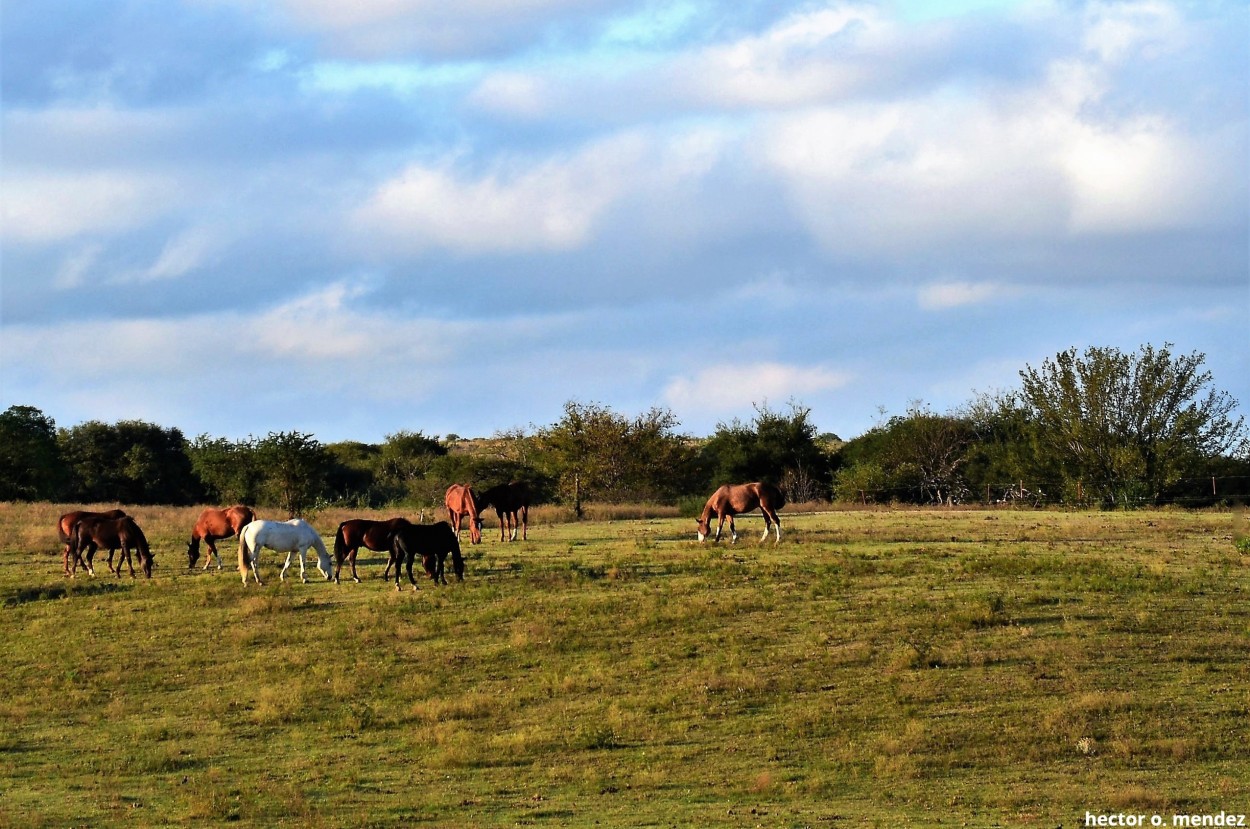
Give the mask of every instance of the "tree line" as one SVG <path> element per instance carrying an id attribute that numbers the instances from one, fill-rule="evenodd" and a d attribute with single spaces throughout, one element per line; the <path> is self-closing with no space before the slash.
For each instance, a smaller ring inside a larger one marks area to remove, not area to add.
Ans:
<path id="1" fill-rule="evenodd" d="M 659 407 L 633 417 L 596 403 L 568 402 L 558 423 L 471 441 L 404 430 L 377 444 L 349 441 L 327 444 L 296 430 L 237 440 L 201 435 L 189 440 L 178 430 L 140 421 L 89 422 L 62 429 L 36 407 L 15 405 L 0 415 L 0 500 L 189 504 L 239 502 L 268 505 L 296 516 L 325 503 L 359 507 L 439 505 L 448 484 L 470 482 L 483 487 L 515 480 L 526 481 L 539 502 L 567 503 L 580 516 L 584 503 L 665 503 L 697 509 L 708 492 L 724 482 L 767 480 L 782 487 L 791 503 L 824 500 L 942 504 L 1012 501 L 1090 505 L 1197 504 L 1250 500 L 1250 444 L 1235 399 L 1215 388 L 1201 353 L 1177 356 L 1168 345 L 1126 353 L 1113 348 L 1071 349 L 1021 372 L 1019 389 L 980 395 L 958 409 L 938 414 L 920 401 L 848 442 L 817 430 L 808 407 L 793 401 L 781 411 L 759 403 L 751 420 L 720 423 L 709 438 L 682 435 L 673 412 Z"/>

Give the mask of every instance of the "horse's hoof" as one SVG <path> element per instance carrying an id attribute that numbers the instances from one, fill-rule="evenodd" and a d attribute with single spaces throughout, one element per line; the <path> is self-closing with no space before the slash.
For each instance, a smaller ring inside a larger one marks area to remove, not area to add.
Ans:
<path id="1" fill-rule="evenodd" d="M 306 584 L 308 583 L 308 579 L 305 577 L 301 577 L 301 579 L 302 583 Z"/>
<path id="2" fill-rule="evenodd" d="M 357 584 L 358 584 L 362 583 L 360 578 L 356 577 L 353 577 L 353 582 Z"/>

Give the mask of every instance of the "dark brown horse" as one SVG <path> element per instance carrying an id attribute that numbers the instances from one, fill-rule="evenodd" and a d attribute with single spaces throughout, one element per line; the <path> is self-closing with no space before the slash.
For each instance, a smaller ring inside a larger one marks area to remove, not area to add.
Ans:
<path id="1" fill-rule="evenodd" d="M 528 508 L 530 499 L 529 487 L 523 482 L 513 482 L 496 486 L 476 494 L 476 504 L 479 511 L 488 506 L 493 506 L 500 521 L 501 541 L 505 541 L 505 527 L 507 531 L 507 540 L 516 541 L 519 522 L 523 541 L 527 539 Z"/>
<path id="2" fill-rule="evenodd" d="M 128 567 L 132 578 L 136 576 L 131 556 L 132 548 L 137 552 L 141 569 L 147 578 L 151 578 L 153 562 L 153 557 L 144 533 L 130 516 L 115 518 L 90 518 L 77 521 L 71 539 L 75 549 L 75 568 L 81 559 L 89 573 L 94 576 L 93 562 L 94 556 L 99 547 L 109 550 L 108 567 L 119 578 L 123 561 Z M 123 554 L 114 570 L 113 563 L 114 554 L 120 548 Z M 85 561 L 82 556 L 85 550 Z"/>
<path id="3" fill-rule="evenodd" d="M 63 560 L 64 574 L 71 577 L 70 558 L 71 552 L 75 552 L 75 571 L 78 563 L 84 563 L 77 555 L 72 539 L 74 527 L 81 520 L 91 518 L 120 518 L 126 515 L 122 509 L 115 509 L 103 512 L 81 511 L 75 511 L 64 514 L 59 519 L 57 528 L 59 541 L 65 545 L 63 552 Z"/>
<path id="4" fill-rule="evenodd" d="M 217 569 L 222 570 L 222 563 L 214 542 L 236 535 L 241 528 L 257 518 L 252 508 L 242 505 L 236 505 L 224 509 L 208 508 L 204 509 L 193 529 L 187 550 L 189 568 L 194 568 L 200 555 L 200 541 L 204 541 L 208 551 L 203 569 L 207 570 L 215 556 L 217 560 Z"/>
<path id="5" fill-rule="evenodd" d="M 439 522 L 432 525 L 408 525 L 400 528 L 395 532 L 391 554 L 395 569 L 395 587 L 400 590 L 400 567 L 405 564 L 408 577 L 415 590 L 417 586 L 413 574 L 414 558 L 419 555 L 426 573 L 437 584 L 447 584 L 444 572 L 445 559 L 448 553 L 452 554 L 454 571 L 459 581 L 463 581 L 464 565 L 457 534 L 448 522 Z"/>
<path id="6" fill-rule="evenodd" d="M 356 570 L 356 559 L 359 547 L 363 546 L 370 550 L 389 553 L 392 548 L 395 534 L 399 529 L 413 525 L 402 516 L 385 521 L 362 519 L 351 519 L 340 524 L 334 540 L 334 554 L 336 563 L 333 580 L 338 583 L 340 570 L 345 559 L 350 562 L 352 580 L 357 583 L 361 582 Z M 388 575 L 391 565 L 389 561 L 383 578 Z"/>
<path id="7" fill-rule="evenodd" d="M 463 526 L 463 519 L 467 516 L 469 520 L 470 540 L 472 545 L 481 543 L 481 521 L 477 501 L 477 497 L 469 485 L 453 484 L 447 489 L 445 497 L 445 506 L 448 512 L 450 522 L 458 537 Z"/>
<path id="8" fill-rule="evenodd" d="M 776 511 L 785 505 L 784 495 L 776 486 L 766 483 L 755 482 L 745 484 L 723 485 L 708 499 L 698 523 L 698 540 L 702 541 L 710 535 L 710 518 L 713 513 L 717 514 L 718 520 L 714 541 L 719 541 L 725 521 L 729 520 L 732 544 L 738 539 L 733 518 L 737 514 L 748 512 L 758 508 L 764 514 L 765 528 L 761 541 L 767 540 L 770 529 L 775 529 L 777 544 L 780 540 L 780 521 Z"/>

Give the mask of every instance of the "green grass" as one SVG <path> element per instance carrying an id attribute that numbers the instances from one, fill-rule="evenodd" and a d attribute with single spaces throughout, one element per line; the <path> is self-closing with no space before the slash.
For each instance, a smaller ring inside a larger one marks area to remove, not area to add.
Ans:
<path id="1" fill-rule="evenodd" d="M 188 574 L 183 551 L 195 510 L 132 509 L 154 545 L 158 566 L 154 580 L 63 578 L 53 528 L 60 506 L 0 504 L 0 604 L 5 630 L 0 696 L 0 825 L 29 826 L 855 826 L 1080 826 L 1085 813 L 1186 813 L 1250 812 L 1250 557 L 1234 540 L 1245 537 L 1245 516 L 1211 512 L 848 511 L 786 516 L 781 546 L 758 546 L 761 519 L 742 519 L 739 545 L 697 545 L 688 517 L 537 524 L 526 543 L 466 545 L 466 582 L 399 593 L 381 580 L 382 557 L 361 553 L 363 584 L 278 583 L 276 553 L 262 556 L 263 588 L 240 586 L 237 571 Z M 314 520 L 328 538 L 339 515 Z"/>

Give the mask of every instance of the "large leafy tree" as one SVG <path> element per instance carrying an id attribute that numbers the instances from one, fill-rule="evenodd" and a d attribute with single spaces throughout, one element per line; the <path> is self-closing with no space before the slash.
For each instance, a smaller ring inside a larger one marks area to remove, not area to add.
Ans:
<path id="1" fill-rule="evenodd" d="M 0 414 L 0 500 L 28 500 L 55 499 L 61 494 L 66 476 L 57 441 L 55 422 L 36 407 L 15 405 Z"/>
<path id="2" fill-rule="evenodd" d="M 189 444 L 187 451 L 195 474 L 201 482 L 208 500 L 221 504 L 234 503 L 255 504 L 260 500 L 264 475 L 257 454 L 257 440 L 253 438 L 237 441 L 202 434 Z"/>
<path id="3" fill-rule="evenodd" d="M 792 401 L 787 412 L 774 410 L 765 405 L 755 405 L 756 414 L 749 424 L 736 419 L 731 422 L 718 424 L 716 431 L 702 449 L 702 460 L 709 473 L 709 485 L 762 480 L 781 485 L 791 502 L 828 498 L 832 474 L 831 457 L 822 446 L 809 408 Z"/>
<path id="4" fill-rule="evenodd" d="M 1167 489 L 1211 459 L 1245 449 L 1244 419 L 1234 416 L 1238 403 L 1226 393 L 1212 387 L 1212 374 L 1204 368 L 1205 354 L 1173 355 L 1170 343 L 1159 349 L 1147 345 L 1132 354 L 1114 348 L 1090 347 L 1081 355 L 1074 347 L 1046 360 L 1039 368 L 1027 367 L 1022 372 L 1021 401 L 1036 427 L 1033 433 L 1039 456 L 1053 456 L 1070 494 L 1077 488 L 1105 503 L 1158 500 Z"/>
<path id="5" fill-rule="evenodd" d="M 199 482 L 193 472 L 186 441 L 180 430 L 134 420 L 126 420 L 113 424 L 91 421 L 58 432 L 58 442 L 63 456 L 71 471 L 71 498 L 83 501 L 116 501 L 135 504 L 182 504 L 194 502 L 202 494 Z"/>
<path id="6" fill-rule="evenodd" d="M 256 444 L 256 456 L 264 476 L 265 486 L 270 500 L 290 517 L 303 516 L 324 492 L 327 474 L 332 467 L 333 458 L 323 445 L 310 434 L 292 432 L 271 432 Z"/>
<path id="7" fill-rule="evenodd" d="M 668 409 L 656 408 L 632 418 L 618 413 L 606 406 L 568 401 L 560 422 L 540 432 L 539 443 L 545 452 L 560 494 L 580 515 L 583 502 L 593 500 L 609 502 L 674 500 L 689 486 L 694 454 L 684 437 L 674 432 L 679 422 Z"/>

